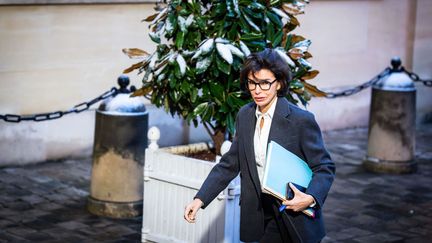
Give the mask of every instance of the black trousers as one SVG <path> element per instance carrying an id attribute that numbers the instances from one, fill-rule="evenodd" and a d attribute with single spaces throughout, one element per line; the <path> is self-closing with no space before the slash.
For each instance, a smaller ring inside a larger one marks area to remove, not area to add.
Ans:
<path id="1" fill-rule="evenodd" d="M 262 203 L 264 212 L 265 228 L 265 232 L 263 236 L 259 242 L 262 243 L 293 243 L 292 239 L 290 235 L 290 225 L 287 225 L 287 219 L 283 220 L 283 215 L 279 211 L 280 202 L 277 201 L 277 199 L 270 195 L 266 194 L 262 194 Z"/>

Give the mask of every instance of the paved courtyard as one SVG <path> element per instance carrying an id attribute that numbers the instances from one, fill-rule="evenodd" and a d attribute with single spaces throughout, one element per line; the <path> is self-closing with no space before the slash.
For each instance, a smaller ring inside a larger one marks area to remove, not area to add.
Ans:
<path id="1" fill-rule="evenodd" d="M 327 146 L 331 153 L 337 167 L 336 178 L 326 202 L 324 211 L 328 234 L 323 242 L 431 242 L 432 236 L 432 124 L 418 128 L 416 134 L 416 160 L 418 164 L 418 170 L 415 174 L 400 175 L 378 174 L 365 171 L 361 165 L 362 158 L 366 154 L 367 144 L 367 129 L 354 129 L 328 132 L 324 134 Z"/>
<path id="2" fill-rule="evenodd" d="M 364 170 L 361 165 L 367 146 L 367 129 L 361 128 L 326 132 L 323 136 L 337 166 L 336 179 L 326 202 L 324 212 L 328 234 L 322 242 L 431 242 L 432 235 L 432 124 L 418 126 L 416 142 L 416 159 L 418 163 L 418 173 L 403 175 L 374 174 Z M 52 161 L 30 166 L 0 168 L 0 242 L 140 242 L 141 217 L 121 220 L 94 216 L 88 213 L 85 208 L 90 182 L 91 158 L 79 160 Z"/>

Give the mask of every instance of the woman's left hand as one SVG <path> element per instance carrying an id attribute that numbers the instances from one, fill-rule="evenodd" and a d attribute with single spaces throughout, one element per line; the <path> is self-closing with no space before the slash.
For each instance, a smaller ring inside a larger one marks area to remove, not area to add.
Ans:
<path id="1" fill-rule="evenodd" d="M 314 198 L 310 195 L 302 192 L 298 189 L 291 183 L 289 183 L 290 188 L 292 189 L 294 193 L 294 197 L 290 200 L 284 200 L 281 204 L 286 205 L 286 209 L 289 209 L 298 212 L 302 211 L 309 207 L 309 206 L 315 202 Z"/>

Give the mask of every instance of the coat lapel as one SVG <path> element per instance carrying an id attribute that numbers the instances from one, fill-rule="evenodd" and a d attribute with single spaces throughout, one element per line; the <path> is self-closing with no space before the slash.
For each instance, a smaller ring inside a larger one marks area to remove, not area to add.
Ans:
<path id="1" fill-rule="evenodd" d="M 256 190 L 257 194 L 260 195 L 261 188 L 259 180 L 258 174 L 255 157 L 254 144 L 254 135 L 256 123 L 256 118 L 255 114 L 256 106 L 255 104 L 251 105 L 246 115 L 246 123 L 244 127 L 245 129 L 245 134 L 243 142 L 246 156 L 248 169 Z"/>
<path id="2" fill-rule="evenodd" d="M 281 133 L 280 130 L 284 126 L 286 126 L 286 122 L 291 112 L 290 109 L 288 100 L 285 98 L 279 97 L 278 100 L 273 117 L 268 139 L 267 144 L 272 140 L 274 140 L 278 141 L 282 138 L 283 138 L 288 135 L 287 134 Z"/>

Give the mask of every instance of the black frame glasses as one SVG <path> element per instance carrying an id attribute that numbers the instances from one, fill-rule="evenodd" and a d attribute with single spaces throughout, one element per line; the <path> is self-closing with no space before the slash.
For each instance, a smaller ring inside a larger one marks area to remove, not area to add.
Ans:
<path id="1" fill-rule="evenodd" d="M 274 83 L 278 80 L 276 79 L 275 79 L 272 81 L 263 80 L 259 82 L 256 82 L 252 80 L 248 79 L 247 82 L 247 87 L 249 91 L 252 91 L 256 89 L 257 85 L 259 86 L 261 90 L 265 91 L 270 90 L 271 87 L 273 83 Z M 263 88 L 262 84 L 263 85 L 268 85 L 268 88 Z M 254 85 L 252 89 L 251 86 L 251 85 Z"/>

